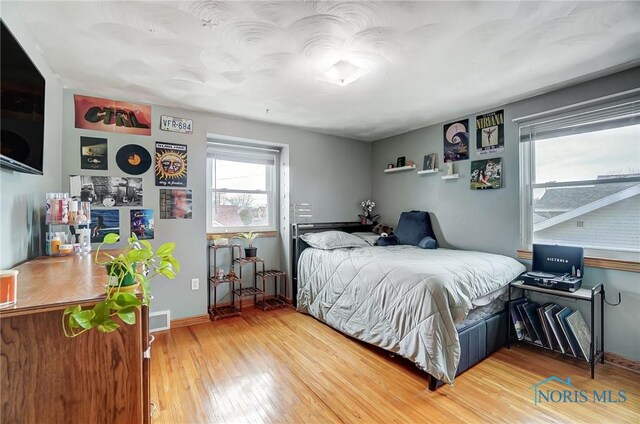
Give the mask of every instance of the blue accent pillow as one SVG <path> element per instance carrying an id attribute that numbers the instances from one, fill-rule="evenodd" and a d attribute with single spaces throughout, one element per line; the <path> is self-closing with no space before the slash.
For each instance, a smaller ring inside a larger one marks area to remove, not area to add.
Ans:
<path id="1" fill-rule="evenodd" d="M 438 245 L 437 246 L 437 241 L 433 238 L 429 236 L 423 238 L 417 246 L 423 249 L 437 249 Z"/>
<path id="2" fill-rule="evenodd" d="M 429 213 L 425 211 L 411 211 L 402 213 L 395 232 L 400 244 L 418 246 L 425 237 L 430 237 L 437 243 L 435 235 L 432 228 Z"/>
<path id="3" fill-rule="evenodd" d="M 395 234 L 390 236 L 378 238 L 375 243 L 376 246 L 391 246 L 400 244 L 398 239 Z"/>

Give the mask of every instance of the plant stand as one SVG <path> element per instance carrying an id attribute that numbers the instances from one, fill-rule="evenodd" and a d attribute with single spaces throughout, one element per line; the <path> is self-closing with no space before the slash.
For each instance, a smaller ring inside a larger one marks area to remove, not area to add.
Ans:
<path id="1" fill-rule="evenodd" d="M 236 256 L 236 249 L 239 258 L 242 246 L 237 244 L 222 246 L 218 246 L 211 244 L 208 247 L 207 261 L 208 263 L 208 306 L 207 310 L 211 320 L 216 320 L 240 315 L 242 307 L 240 298 L 238 307 L 236 304 L 236 285 L 241 286 L 241 280 L 237 278 L 230 279 L 226 277 L 220 278 L 216 277 L 217 263 L 217 252 L 221 249 L 231 249 L 231 261 L 229 267 L 229 271 L 233 270 L 234 259 Z M 229 284 L 231 299 L 231 305 L 218 306 L 217 299 L 217 287 L 222 284 Z M 211 253 L 213 250 L 213 266 L 211 266 Z M 213 288 L 213 302 L 211 299 L 212 286 Z"/>
<path id="2" fill-rule="evenodd" d="M 257 267 L 260 262 L 263 273 L 265 269 L 264 260 L 257 257 L 244 258 L 240 257 L 234 260 L 234 264 L 238 265 L 238 274 L 240 282 L 240 287 L 234 291 L 239 299 L 240 310 L 242 310 L 242 297 L 253 296 L 254 298 L 254 305 L 257 301 L 257 295 L 264 293 L 257 286 L 257 273 L 258 275 Z M 242 279 L 243 267 L 248 264 L 253 264 L 253 287 L 242 287 Z"/>
<path id="3" fill-rule="evenodd" d="M 264 311 L 288 306 L 288 303 L 286 299 L 287 291 L 287 273 L 277 270 L 270 270 L 264 271 L 264 270 L 256 273 L 257 278 L 261 279 L 262 285 L 262 299 L 254 303 L 256 306 Z M 265 299 L 265 285 L 268 280 L 273 280 L 275 292 L 275 297 L 271 298 Z M 284 296 L 280 295 L 281 283 L 280 285 L 281 280 L 283 281 L 284 291 Z"/>

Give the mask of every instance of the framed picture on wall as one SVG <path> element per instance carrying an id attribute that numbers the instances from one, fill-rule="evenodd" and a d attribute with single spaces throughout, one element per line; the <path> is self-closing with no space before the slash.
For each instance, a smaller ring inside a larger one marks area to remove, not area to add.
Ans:
<path id="1" fill-rule="evenodd" d="M 502 162 L 502 158 L 494 158 L 491 159 L 472 161 L 471 164 L 470 189 L 475 190 L 494 189 L 501 188 Z"/>
<path id="2" fill-rule="evenodd" d="M 443 140 L 444 162 L 451 162 L 465 160 L 469 159 L 469 120 L 465 119 L 444 125 L 443 132 Z"/>
<path id="3" fill-rule="evenodd" d="M 476 141 L 477 145 L 476 150 L 478 155 L 483 155 L 502 152 L 504 151 L 504 110 L 499 110 L 499 111 L 477 116 L 476 119 Z"/>
<path id="4" fill-rule="evenodd" d="M 424 156 L 423 169 L 424 170 L 433 170 L 436 168 L 437 164 L 437 157 L 436 153 L 431 153 L 429 154 Z"/>

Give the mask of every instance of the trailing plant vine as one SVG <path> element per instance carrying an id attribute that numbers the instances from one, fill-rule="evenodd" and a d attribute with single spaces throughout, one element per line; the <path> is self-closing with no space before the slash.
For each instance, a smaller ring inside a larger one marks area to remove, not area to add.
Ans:
<path id="1" fill-rule="evenodd" d="M 128 247 L 116 256 L 100 250 L 105 245 L 110 245 L 119 241 L 120 237 L 116 234 L 107 234 L 96 251 L 95 258 L 96 264 L 107 266 L 110 277 L 106 289 L 106 298 L 91 307 L 82 308 L 81 304 L 65 308 L 62 319 L 62 325 L 65 336 L 70 337 L 75 337 L 94 328 L 101 332 L 108 333 L 115 331 L 121 325 L 115 320 L 116 316 L 123 322 L 130 325 L 135 324 L 136 320 L 135 311 L 140 309 L 143 305 L 149 305 L 150 299 L 150 280 L 159 275 L 163 275 L 170 279 L 175 279 L 180 269 L 180 262 L 173 257 L 175 242 L 164 243 L 154 253 L 153 246 L 146 240 L 138 240 L 134 233 L 128 240 Z M 123 280 L 128 274 L 132 275 L 135 283 L 140 285 L 142 294 L 140 299 L 134 292 L 123 290 Z M 99 258 L 101 253 L 105 259 Z"/>

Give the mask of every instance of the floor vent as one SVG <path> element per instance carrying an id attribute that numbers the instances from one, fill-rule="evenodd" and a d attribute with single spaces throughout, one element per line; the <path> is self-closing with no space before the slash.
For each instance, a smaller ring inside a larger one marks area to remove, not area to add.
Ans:
<path id="1" fill-rule="evenodd" d="M 149 313 L 149 331 L 152 332 L 170 329 L 170 310 L 161 311 L 153 312 Z"/>

